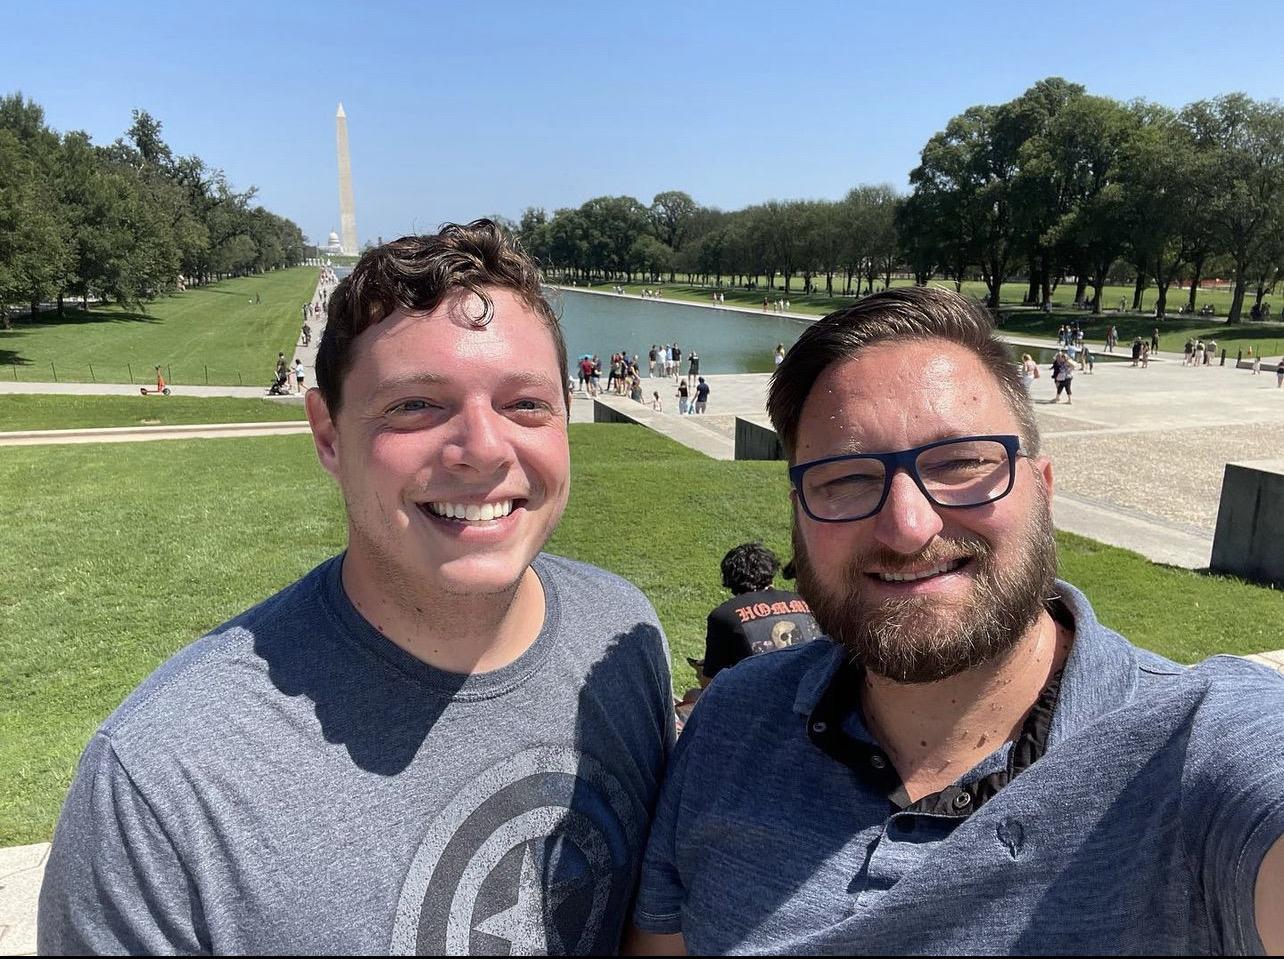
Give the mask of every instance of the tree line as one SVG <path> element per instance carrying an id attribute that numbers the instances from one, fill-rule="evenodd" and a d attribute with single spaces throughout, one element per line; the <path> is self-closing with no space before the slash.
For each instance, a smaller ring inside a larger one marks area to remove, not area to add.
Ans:
<path id="1" fill-rule="evenodd" d="M 57 301 L 61 313 L 64 298 L 98 299 L 134 305 L 176 288 L 179 283 L 200 284 L 222 277 L 297 265 L 312 253 L 299 226 L 253 203 L 255 188 L 237 191 L 221 171 L 196 156 L 177 156 L 161 137 L 161 123 L 143 110 L 134 110 L 129 132 L 109 145 L 99 147 L 82 131 L 59 134 L 47 125 L 42 107 L 19 93 L 0 98 L 0 311 L 8 304 L 29 304 L 35 317 L 42 302 Z"/>
<path id="2" fill-rule="evenodd" d="M 1284 277 L 1284 106 L 1234 93 L 1190 104 L 1179 111 L 1145 100 L 1123 101 L 1089 94 L 1082 85 L 1048 77 L 1007 103 L 972 107 L 955 117 L 924 146 L 905 195 L 886 185 L 859 185 L 840 200 L 773 200 L 731 212 L 703 206 L 681 190 L 659 193 L 649 205 L 629 196 L 597 197 L 574 209 L 528 209 L 513 227 L 526 247 L 554 275 L 583 281 L 687 276 L 688 281 L 754 287 L 761 281 L 788 294 L 797 280 L 804 292 L 856 294 L 889 285 L 894 274 L 912 275 L 920 285 L 932 278 L 984 280 L 990 308 L 997 308 L 1004 284 L 1020 282 L 1025 303 L 1047 308 L 1058 285 L 1073 279 L 1073 302 L 1101 311 L 1106 282 L 1132 282 L 1134 310 L 1147 289 L 1157 289 L 1157 315 L 1166 315 L 1172 284 L 1189 285 L 1191 311 L 1201 279 L 1229 276 L 1233 285 L 1229 322 L 1239 321 L 1249 291 L 1257 307 Z"/>

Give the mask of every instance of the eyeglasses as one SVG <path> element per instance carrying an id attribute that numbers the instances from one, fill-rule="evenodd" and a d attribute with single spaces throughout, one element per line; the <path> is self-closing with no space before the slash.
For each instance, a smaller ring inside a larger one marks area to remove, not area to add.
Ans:
<path id="1" fill-rule="evenodd" d="M 788 475 L 805 513 L 813 520 L 824 522 L 852 522 L 873 516 L 881 510 L 890 492 L 893 476 L 903 468 L 931 503 L 944 508 L 971 508 L 994 502 L 1006 496 L 1013 488 L 1020 441 L 1017 435 L 985 435 L 946 439 L 899 452 L 841 455 L 791 466 Z"/>

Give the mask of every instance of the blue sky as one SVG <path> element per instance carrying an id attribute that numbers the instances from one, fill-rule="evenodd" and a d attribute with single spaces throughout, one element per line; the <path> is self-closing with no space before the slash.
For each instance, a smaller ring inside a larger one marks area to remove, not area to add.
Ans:
<path id="1" fill-rule="evenodd" d="M 20 90 L 40 103 L 56 130 L 84 129 L 102 144 L 124 133 L 136 106 L 161 119 L 170 146 L 223 168 L 237 187 L 258 186 L 263 205 L 298 222 L 313 240 L 339 227 L 333 112 L 341 99 L 348 115 L 359 233 L 363 240 L 395 236 L 489 213 L 517 217 L 525 206 L 572 207 L 595 195 L 627 193 L 647 202 L 660 190 L 684 189 L 702 203 L 732 209 L 770 198 L 836 198 L 858 183 L 888 182 L 902 189 L 925 141 L 968 105 L 1006 101 L 1042 77 L 1059 74 L 1105 96 L 1153 99 L 1174 106 L 1236 90 L 1271 99 L 1284 92 L 1284 3 L 1078 2 L 1062 7 L 1030 3 L 817 3 L 697 2 L 618 5 L 607 2 L 367 3 L 217 2 L 197 8 L 168 3 L 0 2 L 5 34 L 0 63 L 0 93 Z"/>

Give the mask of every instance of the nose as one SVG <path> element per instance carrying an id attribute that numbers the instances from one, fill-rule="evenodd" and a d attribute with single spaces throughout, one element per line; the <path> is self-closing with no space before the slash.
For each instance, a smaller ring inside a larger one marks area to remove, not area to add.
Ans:
<path id="1" fill-rule="evenodd" d="M 943 522 L 935 507 L 905 470 L 898 470 L 893 476 L 887 498 L 880 512 L 875 516 L 874 535 L 879 542 L 898 553 L 909 555 L 919 552 L 943 529 Z"/>
<path id="2" fill-rule="evenodd" d="M 444 445 L 442 453 L 445 466 L 450 469 L 470 471 L 487 476 L 492 475 L 508 465 L 513 459 L 512 447 L 507 437 L 508 420 L 487 402 L 469 402 L 464 404 L 452 420 L 452 434 Z"/>

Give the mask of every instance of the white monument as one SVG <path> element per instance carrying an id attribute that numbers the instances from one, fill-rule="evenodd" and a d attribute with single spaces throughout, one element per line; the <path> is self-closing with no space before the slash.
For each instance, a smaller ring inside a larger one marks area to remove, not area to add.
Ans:
<path id="1" fill-rule="evenodd" d="M 346 120 L 346 114 L 340 101 L 336 115 L 336 127 L 337 143 L 342 244 L 342 253 L 349 255 L 358 255 L 360 251 L 356 225 Z M 331 241 L 337 239 L 332 232 Z"/>

